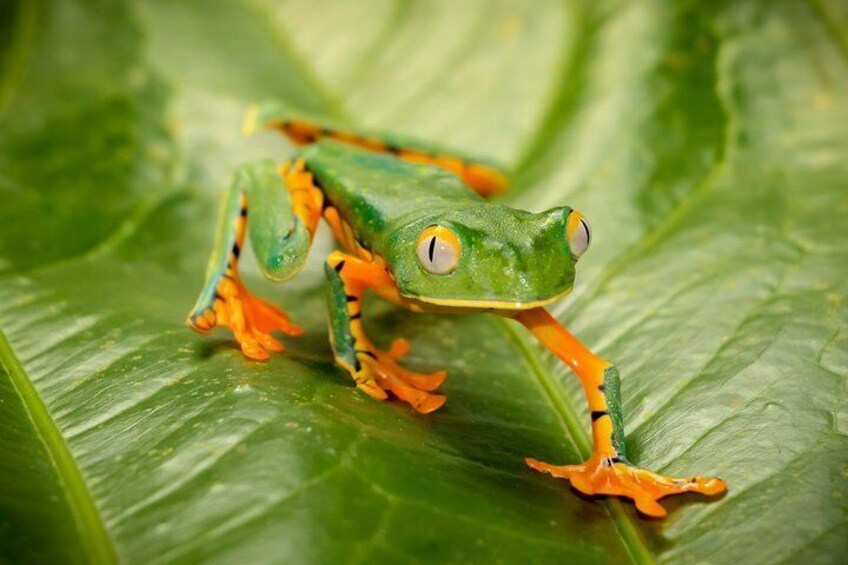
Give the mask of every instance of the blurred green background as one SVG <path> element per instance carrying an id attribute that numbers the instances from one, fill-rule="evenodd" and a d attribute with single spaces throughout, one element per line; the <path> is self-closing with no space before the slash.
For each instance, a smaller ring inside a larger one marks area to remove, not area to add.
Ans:
<path id="1" fill-rule="evenodd" d="M 848 353 L 848 8 L 843 1 L 415 1 L 6 0 L 0 6 L 0 328 L 0 550 L 0 562 L 192 562 L 328 562 L 838 563 L 848 551 L 848 409 L 845 402 Z M 525 469 L 522 457 L 577 463 L 589 453 L 588 417 L 577 381 L 513 323 L 483 316 L 414 316 L 373 302 L 369 322 L 380 344 L 398 335 L 412 339 L 411 364 L 423 370 L 448 369 L 447 406 L 426 418 L 397 403 L 377 403 L 357 392 L 332 360 L 326 336 L 321 264 L 331 244 L 324 229 L 305 273 L 285 286 L 266 285 L 248 266 L 251 287 L 284 305 L 310 332 L 266 364 L 248 363 L 225 334 L 206 341 L 181 325 L 200 287 L 213 232 L 215 203 L 233 166 L 266 155 L 282 161 L 292 148 L 274 134 L 243 139 L 238 126 L 248 103 L 269 98 L 352 125 L 399 132 L 501 161 L 514 182 L 506 202 L 535 211 L 567 203 L 587 214 L 594 228 L 594 246 L 580 262 L 576 290 L 553 311 L 578 336 L 621 368 L 629 450 L 638 464 L 671 474 L 704 473 L 726 478 L 730 492 L 717 502 L 689 496 L 667 501 L 671 516 L 662 522 L 643 520 L 627 502 L 583 500 L 561 483 Z"/>

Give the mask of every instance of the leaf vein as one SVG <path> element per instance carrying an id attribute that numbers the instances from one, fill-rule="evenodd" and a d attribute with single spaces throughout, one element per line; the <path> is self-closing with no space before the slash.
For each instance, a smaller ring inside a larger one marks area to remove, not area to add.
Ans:
<path id="1" fill-rule="evenodd" d="M 64 484 L 67 503 L 75 519 L 77 528 L 80 534 L 82 544 L 92 563 L 116 563 L 115 552 L 91 493 L 86 484 L 84 477 L 59 429 L 11 347 L 5 335 L 0 330 L 0 363 L 5 369 L 20 399 L 45 447 L 59 478 Z"/>

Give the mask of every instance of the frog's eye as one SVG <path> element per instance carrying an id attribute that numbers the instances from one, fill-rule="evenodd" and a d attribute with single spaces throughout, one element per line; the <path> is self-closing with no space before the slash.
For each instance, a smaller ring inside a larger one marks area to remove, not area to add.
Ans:
<path id="1" fill-rule="evenodd" d="M 567 226 L 567 239 L 570 251 L 572 256 L 575 260 L 579 259 L 588 248 L 591 242 L 591 231 L 587 220 L 578 211 L 573 211 L 568 215 Z"/>
<path id="2" fill-rule="evenodd" d="M 451 230 L 443 226 L 430 226 L 424 230 L 418 238 L 417 251 L 418 260 L 424 269 L 431 273 L 440 275 L 451 273 L 455 268 L 461 255 L 461 246 L 458 238 Z"/>

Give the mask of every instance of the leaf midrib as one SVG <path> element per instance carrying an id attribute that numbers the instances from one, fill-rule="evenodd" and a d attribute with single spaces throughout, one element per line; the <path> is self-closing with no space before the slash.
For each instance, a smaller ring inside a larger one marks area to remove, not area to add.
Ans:
<path id="1" fill-rule="evenodd" d="M 81 545 L 90 563 L 116 563 L 116 555 L 90 491 L 87 487 L 81 472 L 55 421 L 53 420 L 21 363 L 15 355 L 4 333 L 0 330 L 0 364 L 4 367 L 19 398 L 44 446 L 63 488 L 66 500 L 79 532 Z"/>

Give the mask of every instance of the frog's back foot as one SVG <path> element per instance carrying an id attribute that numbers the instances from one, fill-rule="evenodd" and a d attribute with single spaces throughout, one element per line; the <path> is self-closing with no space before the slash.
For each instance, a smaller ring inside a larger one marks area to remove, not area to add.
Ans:
<path id="1" fill-rule="evenodd" d="M 665 517 L 667 512 L 657 501 L 667 496 L 690 492 L 713 496 L 723 493 L 726 489 L 725 482 L 717 478 L 696 476 L 685 478 L 671 478 L 633 466 L 617 457 L 595 454 L 581 465 L 553 465 L 530 458 L 525 459 L 528 466 L 540 472 L 548 473 L 554 477 L 568 479 L 577 490 L 587 495 L 609 495 L 626 497 L 633 500 L 638 510 L 647 516 L 655 518 Z"/>
<path id="2" fill-rule="evenodd" d="M 438 166 L 457 175 L 473 190 L 484 197 L 493 197 L 505 191 L 508 183 L 505 176 L 496 165 L 481 159 L 463 155 L 419 141 L 381 133 L 358 133 L 339 125 L 299 115 L 280 103 L 270 102 L 249 108 L 243 130 L 247 133 L 254 131 L 259 125 L 270 127 L 283 133 L 297 145 L 308 145 L 327 138 L 379 153 L 387 153 L 409 162 Z"/>

